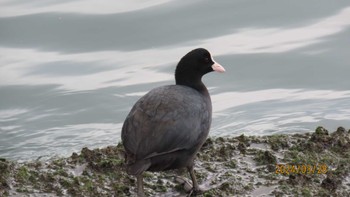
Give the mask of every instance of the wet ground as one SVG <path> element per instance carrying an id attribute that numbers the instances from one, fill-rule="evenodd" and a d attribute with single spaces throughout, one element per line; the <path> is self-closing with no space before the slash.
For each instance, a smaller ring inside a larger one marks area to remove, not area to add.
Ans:
<path id="1" fill-rule="evenodd" d="M 340 126 L 335 132 L 330 132 L 319 126 L 315 131 L 303 134 L 262 136 L 246 136 L 209 138 L 203 146 L 196 160 L 195 170 L 200 186 L 205 192 L 198 196 L 287 196 L 350 196 L 350 131 Z M 23 163 L 0 158 L 0 196 L 121 196 L 135 196 L 135 178 L 126 174 L 123 169 L 124 162 L 122 145 L 118 144 L 117 146 L 109 146 L 104 148 L 91 150 L 87 148 L 83 148 L 80 153 L 73 153 L 69 158 L 53 158 L 46 160 L 39 158 L 37 160 Z M 144 177 L 146 194 L 150 196 L 187 196 L 191 187 L 188 174 L 184 170 L 155 173 L 146 172 Z"/>

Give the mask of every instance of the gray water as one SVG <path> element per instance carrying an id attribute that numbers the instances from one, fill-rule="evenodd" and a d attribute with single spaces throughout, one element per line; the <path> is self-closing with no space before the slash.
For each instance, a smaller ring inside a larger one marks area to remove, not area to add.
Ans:
<path id="1" fill-rule="evenodd" d="M 190 50 L 199 47 L 206 47 L 218 62 L 226 68 L 226 74 L 212 73 L 205 76 L 204 81 L 211 93 L 213 104 L 213 121 L 210 136 L 263 135 L 282 133 L 300 133 L 312 130 L 320 124 L 332 131 L 339 126 L 350 127 L 350 0 L 332 1 L 327 0 L 293 1 L 272 0 L 268 1 L 244 0 L 213 1 L 209 0 L 180 1 L 142 0 L 95 1 L 89 0 L 39 0 L 35 1 L 17 0 L 0 0 L 0 157 L 22 160 L 34 159 L 40 156 L 67 155 L 86 146 L 92 148 L 116 144 L 120 139 L 120 132 L 123 121 L 134 102 L 153 87 L 174 83 L 173 73 L 178 60 Z"/>

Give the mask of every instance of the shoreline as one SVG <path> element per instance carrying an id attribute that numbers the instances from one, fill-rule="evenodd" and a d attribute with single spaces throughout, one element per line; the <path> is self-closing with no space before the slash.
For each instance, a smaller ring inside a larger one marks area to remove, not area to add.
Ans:
<path id="1" fill-rule="evenodd" d="M 281 134 L 266 136 L 209 137 L 197 155 L 195 162 L 195 173 L 201 188 L 206 191 L 198 196 L 257 196 L 264 195 L 283 196 L 288 195 L 315 196 L 348 196 L 350 192 L 350 131 L 340 126 L 335 132 L 330 132 L 320 126 L 313 132 L 298 134 Z M 120 143 L 116 146 L 110 146 L 103 148 L 91 150 L 87 148 L 83 148 L 80 153 L 74 153 L 69 157 L 63 158 L 52 158 L 48 160 L 42 161 L 40 159 L 21 163 L 0 158 L 0 196 L 13 196 L 17 195 L 38 196 L 135 196 L 136 188 L 135 178 L 126 174 L 123 168 L 124 162 L 122 145 Z M 189 176 L 184 169 L 164 172 L 144 172 L 145 191 L 147 196 L 185 196 L 191 187 Z"/>

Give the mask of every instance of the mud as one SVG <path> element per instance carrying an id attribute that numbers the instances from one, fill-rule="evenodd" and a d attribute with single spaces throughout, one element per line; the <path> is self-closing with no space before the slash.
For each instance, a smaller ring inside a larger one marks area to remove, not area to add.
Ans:
<path id="1" fill-rule="evenodd" d="M 195 168 L 198 181 L 204 193 L 198 196 L 270 196 L 350 196 L 350 130 L 340 127 L 333 133 L 320 126 L 314 132 L 299 134 L 263 136 L 246 136 L 209 138 L 205 143 L 197 156 Z M 122 144 L 91 150 L 87 148 L 83 148 L 80 153 L 73 153 L 69 158 L 53 158 L 45 160 L 41 159 L 21 163 L 0 158 L 0 196 L 135 196 L 136 188 L 135 178 L 126 174 L 124 170 L 124 154 Z M 189 176 L 185 170 L 175 170 L 173 171 L 152 173 L 147 171 L 144 176 L 146 195 L 151 196 L 187 196 L 191 188 L 191 183 Z"/>

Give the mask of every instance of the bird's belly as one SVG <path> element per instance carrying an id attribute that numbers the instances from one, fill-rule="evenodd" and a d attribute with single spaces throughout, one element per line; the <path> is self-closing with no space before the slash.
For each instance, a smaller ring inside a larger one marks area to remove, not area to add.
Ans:
<path id="1" fill-rule="evenodd" d="M 167 170 L 183 168 L 192 165 L 193 163 L 194 158 L 197 151 L 193 150 L 180 150 L 174 152 L 150 158 L 151 162 L 151 166 L 148 169 L 148 171 L 163 171 Z"/>

